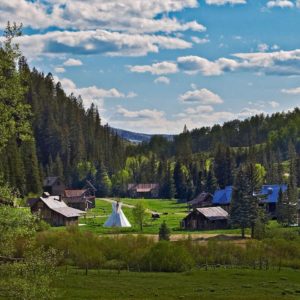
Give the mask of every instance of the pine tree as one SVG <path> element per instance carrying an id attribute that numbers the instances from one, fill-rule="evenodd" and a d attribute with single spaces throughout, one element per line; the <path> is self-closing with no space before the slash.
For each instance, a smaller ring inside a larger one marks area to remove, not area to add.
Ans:
<path id="1" fill-rule="evenodd" d="M 97 167 L 96 180 L 97 196 L 100 197 L 105 197 L 110 195 L 112 186 L 112 183 L 109 177 L 105 167 L 103 163 L 101 162 L 98 168 Z"/>
<path id="2" fill-rule="evenodd" d="M 170 163 L 167 163 L 167 167 L 165 175 L 161 189 L 161 196 L 164 198 L 169 199 L 173 199 L 175 195 L 175 189 L 173 177 L 172 175 Z"/>
<path id="3" fill-rule="evenodd" d="M 162 241 L 162 240 L 169 241 L 170 239 L 170 230 L 165 221 L 164 220 L 159 229 L 159 240 Z"/>
<path id="4" fill-rule="evenodd" d="M 238 170 L 235 180 L 233 190 L 232 201 L 231 205 L 230 220 L 232 225 L 241 228 L 242 236 L 244 239 L 245 235 L 245 229 L 248 227 L 252 227 L 251 234 L 253 237 L 254 233 L 255 222 L 257 219 L 259 211 L 258 200 L 253 194 L 255 190 L 256 182 L 255 167 L 253 167 L 251 163 L 247 165 L 241 165 Z"/>
<path id="5" fill-rule="evenodd" d="M 42 190 L 40 173 L 37 156 L 36 155 L 35 143 L 34 141 L 30 142 L 24 142 L 21 147 L 22 151 L 24 166 L 24 171 L 26 182 L 26 192 L 27 194 L 31 192 L 35 194 L 39 194 Z"/>
<path id="6" fill-rule="evenodd" d="M 288 224 L 295 224 L 297 217 L 297 211 L 298 195 L 297 184 L 296 163 L 296 154 L 294 145 L 290 142 L 289 145 L 289 172 L 288 189 L 287 193 L 288 195 L 289 207 L 288 220 Z"/>
<path id="7" fill-rule="evenodd" d="M 283 226 L 287 226 L 289 223 L 289 213 L 290 209 L 289 206 L 289 202 L 288 197 L 286 192 L 283 192 L 281 188 L 280 188 L 278 197 L 278 201 L 276 207 L 277 222 L 283 225 Z"/>
<path id="8" fill-rule="evenodd" d="M 218 188 L 217 181 L 217 180 L 214 174 L 214 170 L 212 166 L 207 173 L 207 174 L 205 182 L 205 191 L 209 193 L 214 194 L 215 190 Z"/>
<path id="9" fill-rule="evenodd" d="M 183 171 L 183 166 L 178 160 L 175 165 L 174 172 L 174 181 L 176 193 L 175 194 L 176 198 L 181 199 L 181 200 L 186 199 L 187 195 L 187 184 L 186 177 Z"/>

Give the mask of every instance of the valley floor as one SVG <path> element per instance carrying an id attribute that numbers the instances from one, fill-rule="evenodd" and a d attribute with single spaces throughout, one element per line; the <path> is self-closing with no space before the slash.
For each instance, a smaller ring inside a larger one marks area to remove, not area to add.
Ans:
<path id="1" fill-rule="evenodd" d="M 69 269 L 66 273 L 64 270 L 61 274 L 62 278 L 56 281 L 55 286 L 58 290 L 59 299 L 120 299 L 124 300 L 129 299 L 208 299 L 248 300 L 261 299 L 267 300 L 300 299 L 300 270 L 284 269 L 279 272 L 276 270 L 270 270 L 266 271 L 243 269 L 222 269 L 193 271 L 185 273 L 142 273 L 122 271 L 119 275 L 117 271 L 89 271 L 87 277 L 84 270 Z"/>

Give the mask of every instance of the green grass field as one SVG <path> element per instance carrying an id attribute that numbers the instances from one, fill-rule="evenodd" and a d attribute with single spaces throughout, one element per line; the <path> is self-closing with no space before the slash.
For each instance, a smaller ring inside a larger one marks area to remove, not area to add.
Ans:
<path id="1" fill-rule="evenodd" d="M 159 219 L 152 219 L 149 211 L 147 215 L 143 232 L 145 234 L 157 234 L 160 226 L 163 221 L 165 221 L 174 234 L 187 234 L 192 232 L 180 230 L 180 221 L 187 215 L 188 211 L 185 203 L 179 203 L 175 200 L 153 199 L 131 199 L 128 198 L 120 200 L 125 204 L 134 205 L 139 202 L 142 202 L 147 209 L 161 213 L 162 213 Z M 81 230 L 86 231 L 91 231 L 98 234 L 123 233 L 138 233 L 139 229 L 134 224 L 132 213 L 132 208 L 124 207 L 123 205 L 123 210 L 128 219 L 133 226 L 132 228 L 123 228 L 119 229 L 105 228 L 102 226 L 112 211 L 111 204 L 101 199 L 96 199 L 96 207 L 87 213 L 87 218 L 81 218 L 80 223 L 86 226 L 80 226 Z M 227 230 L 201 231 L 203 233 L 212 233 L 223 234 L 228 233 L 235 234 L 239 234 L 241 230 L 232 229 Z"/>
<path id="2" fill-rule="evenodd" d="M 119 274 L 115 271 L 90 271 L 86 277 L 83 270 L 69 269 L 68 273 L 62 272 L 63 280 L 55 280 L 55 286 L 58 290 L 59 299 L 159 299 L 203 299 L 254 300 L 263 299 L 265 300 L 300 299 L 300 272 L 295 270 L 285 269 L 280 272 L 276 270 L 262 271 L 256 270 L 234 269 L 201 270 L 184 273 L 139 273 L 123 271 Z"/>
<path id="3" fill-rule="evenodd" d="M 152 219 L 150 211 L 147 214 L 143 232 L 140 232 L 138 227 L 134 223 L 132 215 L 132 208 L 123 207 L 123 211 L 130 222 L 133 228 L 106 228 L 102 226 L 111 213 L 112 208 L 110 203 L 102 199 L 96 199 L 96 207 L 87 212 L 87 217 L 80 218 L 79 222 L 80 224 L 80 230 L 93 232 L 97 234 L 114 234 L 133 233 L 154 234 L 158 234 L 159 228 L 162 222 L 165 221 L 171 230 L 171 234 L 181 234 L 185 235 L 198 233 L 205 234 L 218 234 L 222 235 L 229 234 L 240 235 L 240 229 L 213 230 L 207 231 L 186 231 L 180 229 L 180 222 L 187 214 L 187 207 L 185 203 L 179 203 L 175 200 L 155 199 L 132 199 L 126 198 L 121 200 L 124 204 L 133 205 L 133 206 L 138 202 L 142 202 L 147 209 L 149 210 L 158 212 L 162 214 L 159 219 Z M 275 221 L 269 221 L 268 228 L 276 229 L 277 232 L 281 232 L 283 234 L 294 231 L 299 231 L 299 227 L 292 227 L 286 228 L 282 227 Z M 65 230 L 65 227 L 52 227 L 51 230 Z M 246 229 L 246 234 L 250 234 L 250 230 Z"/>

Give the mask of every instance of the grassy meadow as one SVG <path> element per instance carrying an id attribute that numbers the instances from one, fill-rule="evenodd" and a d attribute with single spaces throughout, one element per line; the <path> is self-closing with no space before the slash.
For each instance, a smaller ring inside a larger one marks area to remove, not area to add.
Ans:
<path id="1" fill-rule="evenodd" d="M 145 273 L 121 271 L 119 275 L 117 271 L 90 271 L 86 277 L 83 270 L 69 269 L 66 274 L 64 271 L 62 275 L 65 280 L 57 280 L 54 285 L 58 290 L 59 299 L 167 299 L 204 299 L 253 300 L 262 299 L 266 300 L 287 299 L 300 299 L 300 270 L 284 269 L 280 272 L 276 270 L 261 271 L 248 269 L 219 269 L 204 271 L 205 270 L 192 271 L 184 273 Z"/>
<path id="2" fill-rule="evenodd" d="M 185 234 L 192 233 L 180 229 L 180 222 L 188 213 L 188 211 L 186 203 L 179 203 L 175 200 L 155 199 L 134 199 L 126 198 L 120 200 L 125 204 L 133 206 L 140 201 L 148 209 L 143 232 L 145 234 L 157 234 L 160 226 L 163 221 L 165 221 L 174 234 Z M 122 228 L 118 229 L 114 228 L 105 228 L 102 226 L 111 213 L 112 209 L 110 203 L 102 199 L 96 199 L 96 207 L 88 212 L 86 218 L 81 218 L 79 222 L 81 224 L 85 224 L 80 226 L 81 230 L 86 231 L 90 231 L 101 234 L 120 233 L 139 233 L 139 228 L 134 223 L 132 215 L 132 209 L 123 205 L 123 211 L 131 224 L 133 228 Z M 223 234 L 228 233 L 235 234 L 239 234 L 241 231 L 234 229 L 227 230 L 201 231 L 203 233 L 212 233 Z M 159 219 L 152 219 L 151 215 L 151 211 L 157 212 L 161 214 Z"/>

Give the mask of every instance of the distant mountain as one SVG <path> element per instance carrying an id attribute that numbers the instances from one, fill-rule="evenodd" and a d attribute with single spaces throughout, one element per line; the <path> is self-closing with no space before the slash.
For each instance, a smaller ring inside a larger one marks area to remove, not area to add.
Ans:
<path id="1" fill-rule="evenodd" d="M 136 144 L 149 141 L 153 135 L 152 134 L 148 134 L 133 132 L 121 129 L 113 128 L 111 128 L 112 131 L 116 133 L 122 138 Z M 172 135 L 160 135 L 162 136 L 171 141 L 172 141 L 174 136 Z"/>

